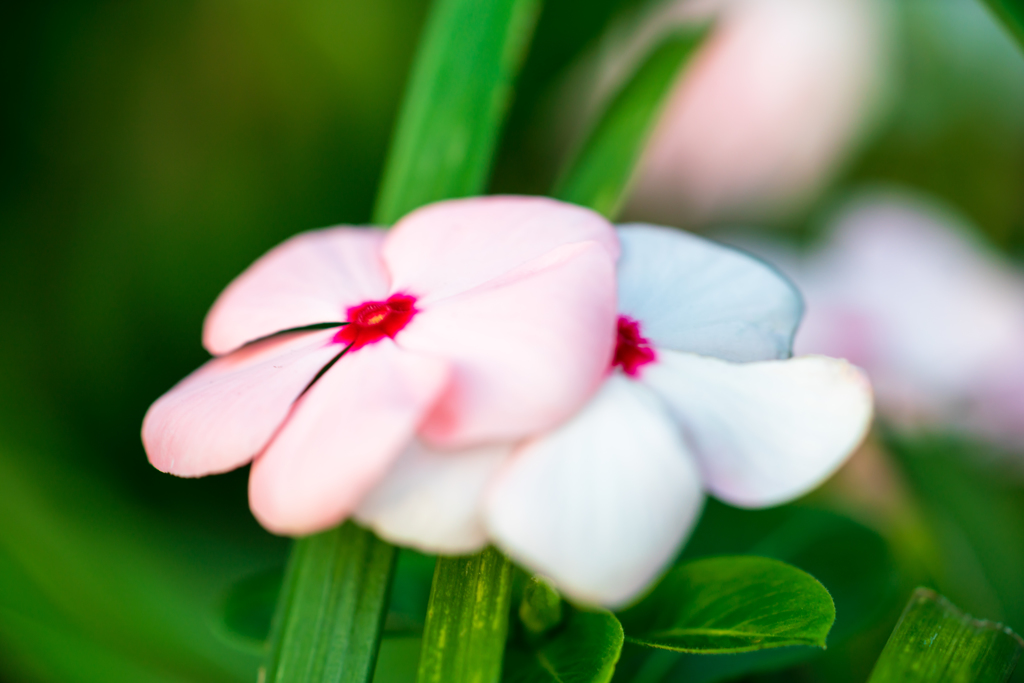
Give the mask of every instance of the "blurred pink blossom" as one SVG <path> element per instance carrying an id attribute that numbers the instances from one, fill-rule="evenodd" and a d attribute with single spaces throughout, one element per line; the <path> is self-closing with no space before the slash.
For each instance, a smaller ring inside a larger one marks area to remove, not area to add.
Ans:
<path id="1" fill-rule="evenodd" d="M 252 461 L 249 502 L 255 515 L 270 531 L 302 535 L 327 528 L 348 517 L 401 456 L 420 441 L 447 449 L 518 440 L 555 426 L 579 409 L 601 382 L 613 352 L 615 313 L 614 262 L 619 248 L 612 226 L 593 211 L 543 198 L 495 197 L 440 202 L 407 215 L 389 232 L 368 228 L 340 227 L 300 234 L 267 253 L 226 288 L 207 316 L 202 339 L 214 358 L 153 403 L 143 423 L 143 442 L 155 467 L 180 476 L 201 476 L 233 469 Z"/>
<path id="2" fill-rule="evenodd" d="M 770 249 L 764 253 L 792 276 L 806 296 L 807 315 L 794 344 L 799 353 L 823 353 L 847 358 L 867 370 L 876 389 L 880 412 L 903 427 L 945 427 L 967 431 L 1008 448 L 1024 448 L 1024 274 L 980 241 L 975 230 L 947 211 L 927 201 L 891 193 L 860 198 L 840 213 L 823 245 L 801 260 Z"/>
<path id="3" fill-rule="evenodd" d="M 605 87 L 629 73 L 649 46 L 678 25 L 714 20 L 711 33 L 673 91 L 644 155 L 627 214 L 668 223 L 695 223 L 723 217 L 746 216 L 770 217 L 788 212 L 810 198 L 826 184 L 881 108 L 889 75 L 889 15 L 883 0 L 675 0 L 660 4 L 623 38 L 606 48 Z"/>

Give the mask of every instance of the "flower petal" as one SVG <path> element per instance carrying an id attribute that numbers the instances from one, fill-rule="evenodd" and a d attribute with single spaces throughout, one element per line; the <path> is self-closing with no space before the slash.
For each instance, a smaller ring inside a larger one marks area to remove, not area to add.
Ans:
<path id="1" fill-rule="evenodd" d="M 692 446 L 700 464 L 706 486 L 718 498 L 743 508 L 776 505 L 808 492 L 833 473 L 864 438 L 872 417 L 871 387 L 861 371 L 844 361 L 819 356 L 807 356 L 789 360 L 739 364 L 673 351 L 659 350 L 659 362 L 646 366 L 641 380 L 665 399 Z"/>
<path id="2" fill-rule="evenodd" d="M 890 33 L 894 23 L 890 3 L 873 0 L 715 0 L 711 2 L 666 2 L 653 4 L 648 27 L 638 34 L 661 38 L 683 19 L 690 25 L 715 20 L 712 31 L 674 87 L 645 148 L 628 212 L 698 223 L 739 215 L 756 218 L 788 216 L 814 198 L 831 178 L 853 145 L 886 105 L 890 76 L 896 72 Z"/>
<path id="3" fill-rule="evenodd" d="M 592 242 L 563 246 L 485 286 L 426 307 L 396 339 L 403 348 L 449 359 L 452 366 L 452 381 L 419 432 L 431 445 L 448 450 L 490 442 L 519 440 L 553 427 L 569 417 L 593 394 L 606 373 L 613 352 L 615 321 L 614 267 L 604 248 Z"/>
<path id="4" fill-rule="evenodd" d="M 261 451 L 287 416 L 294 401 L 313 378 L 341 349 L 329 343 L 333 331 L 286 335 L 254 344 L 208 362 L 180 382 L 151 406 L 143 420 L 142 439 L 150 461 L 157 469 L 180 476 L 193 477 L 229 471 L 247 463 Z"/>
<path id="5" fill-rule="evenodd" d="M 282 330 L 320 323 L 344 321 L 347 308 L 367 300 L 380 300 L 388 294 L 390 279 L 382 262 L 380 252 L 385 232 L 370 228 L 337 227 L 300 234 L 279 245 L 260 258 L 228 285 L 215 302 L 204 322 L 203 344 L 214 356 L 226 353 L 248 342 Z"/>
<path id="6" fill-rule="evenodd" d="M 279 433 L 252 466 L 249 489 L 251 509 L 263 526 L 275 533 L 298 535 L 316 532 L 334 525 L 348 516 L 406 446 L 420 421 L 444 387 L 448 370 L 441 360 L 399 350 L 392 341 L 385 339 L 340 358 L 298 402 Z"/>
<path id="7" fill-rule="evenodd" d="M 487 525 L 494 541 L 519 563 L 553 579 L 566 595 L 583 602 L 618 607 L 635 598 L 667 565 L 693 526 L 703 502 L 698 468 L 658 398 L 641 384 L 615 372 L 585 409 L 558 430 L 524 445 L 499 473 L 488 495 L 485 511 Z"/>
<path id="8" fill-rule="evenodd" d="M 487 536 L 482 522 L 480 509 L 484 490 L 497 469 L 509 457 L 512 445 L 493 445 L 452 452 L 443 452 L 430 449 L 418 440 L 413 440 L 385 477 L 362 502 L 356 512 L 356 517 L 383 538 L 393 543 L 415 547 L 427 553 L 461 554 L 475 552 L 487 544 Z"/>
<path id="9" fill-rule="evenodd" d="M 790 282 L 771 266 L 747 254 L 679 230 L 640 224 L 619 226 L 622 255 L 618 267 L 620 312 L 640 322 L 643 334 L 658 347 L 738 361 L 768 360 L 789 357 L 793 339 L 803 308 L 800 294 Z"/>
<path id="10" fill-rule="evenodd" d="M 424 303 L 461 293 L 497 278 L 540 257 L 559 246 L 592 240 L 604 246 L 613 259 L 618 256 L 618 244 L 611 224 L 597 213 L 581 207 L 541 197 L 492 196 L 439 202 L 412 212 L 395 225 L 383 247 L 384 259 L 394 278 L 393 290 L 414 294 Z"/>

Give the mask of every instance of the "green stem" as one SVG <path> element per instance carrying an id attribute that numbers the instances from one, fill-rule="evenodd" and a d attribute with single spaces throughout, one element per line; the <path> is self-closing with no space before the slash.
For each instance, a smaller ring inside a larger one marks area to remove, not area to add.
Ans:
<path id="1" fill-rule="evenodd" d="M 1016 40 L 1020 48 L 1024 50 L 1024 0 L 985 0 L 986 3 Z"/>
<path id="2" fill-rule="evenodd" d="M 627 197 L 629 186 L 647 141 L 657 122 L 658 116 L 682 68 L 695 53 L 706 33 L 708 27 L 701 26 L 671 34 L 655 47 L 633 76 L 614 97 L 568 167 L 563 172 L 552 195 L 556 198 L 591 208 L 610 218 L 616 217 Z"/>
<path id="3" fill-rule="evenodd" d="M 349 522 L 332 530 L 296 540 L 282 589 L 271 635 L 271 650 L 261 681 L 268 683 L 302 682 L 363 683 L 372 679 L 388 598 L 396 550 L 369 532 Z"/>
<path id="4" fill-rule="evenodd" d="M 464 557 L 442 557 L 438 559 L 431 591 L 417 679 L 418 683 L 496 683 L 500 681 L 507 629 L 512 581 L 512 565 L 504 555 L 491 547 L 475 555 Z"/>

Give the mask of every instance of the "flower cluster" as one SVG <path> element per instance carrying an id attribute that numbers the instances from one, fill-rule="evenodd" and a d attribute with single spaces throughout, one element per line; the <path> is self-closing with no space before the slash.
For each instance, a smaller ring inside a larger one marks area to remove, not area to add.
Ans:
<path id="1" fill-rule="evenodd" d="M 234 281 L 216 301 L 205 322 L 204 345 L 215 357 L 153 404 L 143 424 L 143 441 L 154 466 L 180 476 L 199 476 L 233 469 L 251 461 L 250 505 L 258 520 L 274 533 L 311 534 L 353 516 L 389 540 L 433 552 L 462 554 L 494 542 L 520 563 L 551 578 L 570 598 L 589 603 L 623 605 L 645 588 L 677 551 L 698 516 L 705 493 L 745 507 L 773 505 L 802 494 L 825 479 L 859 443 L 871 419 L 870 388 L 860 372 L 845 362 L 816 356 L 788 359 L 803 304 L 787 280 L 755 258 L 672 229 L 640 225 L 615 227 L 590 210 L 542 198 L 494 197 L 440 202 L 409 214 L 391 230 L 343 227 L 301 234 L 269 252 Z"/>

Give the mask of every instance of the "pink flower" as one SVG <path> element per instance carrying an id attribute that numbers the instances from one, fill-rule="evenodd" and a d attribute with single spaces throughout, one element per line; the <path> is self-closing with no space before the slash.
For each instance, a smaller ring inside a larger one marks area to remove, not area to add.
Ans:
<path id="1" fill-rule="evenodd" d="M 662 3 L 628 32 L 629 39 L 606 48 L 610 63 L 603 70 L 611 81 L 624 76 L 650 46 L 676 27 L 714 20 L 709 37 L 676 85 L 645 152 L 627 213 L 650 220 L 699 222 L 734 215 L 775 216 L 800 207 L 828 182 L 841 161 L 876 116 L 884 99 L 889 59 L 887 12 L 880 0 L 674 0 Z"/>
<path id="2" fill-rule="evenodd" d="M 873 380 L 881 413 L 904 428 L 928 426 L 960 429 L 1008 447 L 1024 447 L 1024 276 L 978 239 L 975 230 L 938 206 L 906 195 L 874 193 L 854 201 L 840 213 L 824 243 L 805 259 L 779 256 L 807 296 L 808 316 L 796 340 L 797 350 L 845 357 L 865 368 Z"/>
<path id="3" fill-rule="evenodd" d="M 204 324 L 204 345 L 215 357 L 154 403 L 143 423 L 143 442 L 155 467 L 180 476 L 199 476 L 231 470 L 252 461 L 249 504 L 262 525 L 277 533 L 306 534 L 329 527 L 348 517 L 413 442 L 449 449 L 518 440 L 552 427 L 572 415 L 598 387 L 613 351 L 615 310 L 614 265 L 619 248 L 611 225 L 592 211 L 542 198 L 492 197 L 443 202 L 412 212 L 388 232 L 367 228 L 340 227 L 300 234 L 269 252 L 231 283 L 216 301 Z"/>
<path id="4" fill-rule="evenodd" d="M 797 291 L 769 266 L 735 251 L 679 231 L 635 224 L 618 230 L 623 253 L 618 269 L 619 316 L 617 346 L 606 381 L 593 399 L 574 417 L 548 433 L 519 444 L 494 445 L 455 455 L 418 445 L 407 451 L 356 514 L 386 538 L 436 552 L 468 552 L 492 540 L 521 564 L 552 579 L 570 598 L 617 607 L 636 597 L 670 561 L 696 521 L 705 492 L 743 508 L 775 505 L 805 493 L 831 474 L 862 440 L 872 413 L 870 388 L 862 373 L 845 362 L 817 356 L 787 359 L 802 307 Z"/>

